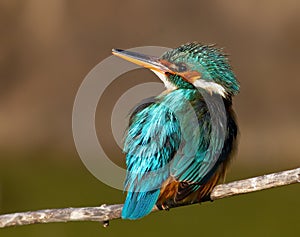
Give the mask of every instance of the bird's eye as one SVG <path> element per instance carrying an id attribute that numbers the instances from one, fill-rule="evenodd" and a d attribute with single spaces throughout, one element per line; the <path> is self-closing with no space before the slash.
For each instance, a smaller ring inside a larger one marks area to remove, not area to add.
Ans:
<path id="1" fill-rule="evenodd" d="M 187 66 L 183 63 L 180 63 L 176 64 L 177 68 L 177 72 L 182 72 L 187 71 Z"/>

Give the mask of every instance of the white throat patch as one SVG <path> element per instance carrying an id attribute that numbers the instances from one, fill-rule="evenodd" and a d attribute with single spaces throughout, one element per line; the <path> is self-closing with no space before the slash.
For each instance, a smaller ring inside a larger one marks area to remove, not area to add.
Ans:
<path id="1" fill-rule="evenodd" d="M 204 89 L 211 94 L 214 93 L 218 94 L 225 98 L 226 96 L 226 92 L 224 87 L 214 82 L 212 82 L 206 81 L 202 79 L 197 79 L 193 84 L 195 87 Z M 174 90 L 178 88 L 168 80 L 167 76 L 163 73 L 159 72 L 155 70 L 150 70 L 153 72 L 157 75 L 164 84 L 167 90 Z"/>
<path id="2" fill-rule="evenodd" d="M 157 75 L 164 84 L 167 90 L 174 90 L 178 88 L 168 80 L 167 76 L 163 73 L 153 70 L 150 71 L 154 72 Z"/>
<path id="3" fill-rule="evenodd" d="M 226 92 L 223 86 L 220 85 L 214 82 L 209 82 L 202 79 L 198 79 L 193 83 L 195 87 L 201 88 L 204 89 L 210 93 L 210 94 L 215 93 L 220 95 L 225 98 L 226 96 Z"/>

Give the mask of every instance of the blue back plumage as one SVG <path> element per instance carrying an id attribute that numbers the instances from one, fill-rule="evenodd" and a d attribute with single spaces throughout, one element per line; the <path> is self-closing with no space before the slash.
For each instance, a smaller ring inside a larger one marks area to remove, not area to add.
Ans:
<path id="1" fill-rule="evenodd" d="M 154 206 L 159 196 L 161 186 L 166 179 L 171 175 L 180 181 L 200 182 L 216 163 L 218 158 L 217 155 L 213 156 L 221 146 L 216 139 L 210 151 L 208 150 L 211 142 L 210 135 L 212 130 L 210 120 L 210 114 L 202 96 L 197 89 L 178 89 L 166 94 L 157 97 L 155 102 L 149 104 L 145 107 L 140 107 L 133 113 L 124 146 L 124 151 L 127 155 L 126 160 L 128 172 L 125 183 L 125 187 L 128 192 L 127 197 L 122 212 L 122 218 L 127 219 L 138 219 L 148 214 Z M 195 189 L 201 187 L 196 185 Z"/>

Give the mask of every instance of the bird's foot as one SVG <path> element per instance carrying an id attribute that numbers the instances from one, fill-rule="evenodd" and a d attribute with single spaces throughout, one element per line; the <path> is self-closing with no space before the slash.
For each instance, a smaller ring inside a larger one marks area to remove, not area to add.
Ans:
<path id="1" fill-rule="evenodd" d="M 160 210 L 164 210 L 169 211 L 170 209 L 167 205 L 163 204 L 156 204 L 157 208 Z"/>

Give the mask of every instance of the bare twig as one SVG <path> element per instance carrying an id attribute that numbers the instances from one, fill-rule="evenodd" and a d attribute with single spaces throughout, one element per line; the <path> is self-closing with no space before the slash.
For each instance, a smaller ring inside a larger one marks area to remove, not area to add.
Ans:
<path id="1" fill-rule="evenodd" d="M 107 226 L 109 220 L 120 218 L 120 216 L 123 204 L 116 204 L 114 205 L 102 205 L 98 207 L 71 208 L 55 209 L 51 209 L 27 212 L 2 215 L 0 215 L 0 228 L 12 226 L 26 225 L 40 223 L 60 222 L 79 221 L 95 221 L 102 222 L 104 226 Z M 236 195 L 248 193 L 265 189 L 287 185 L 300 182 L 300 168 L 295 169 L 252 178 L 219 185 L 215 187 L 210 196 L 211 200 L 215 200 Z M 155 207 L 152 211 L 158 211 Z"/>

